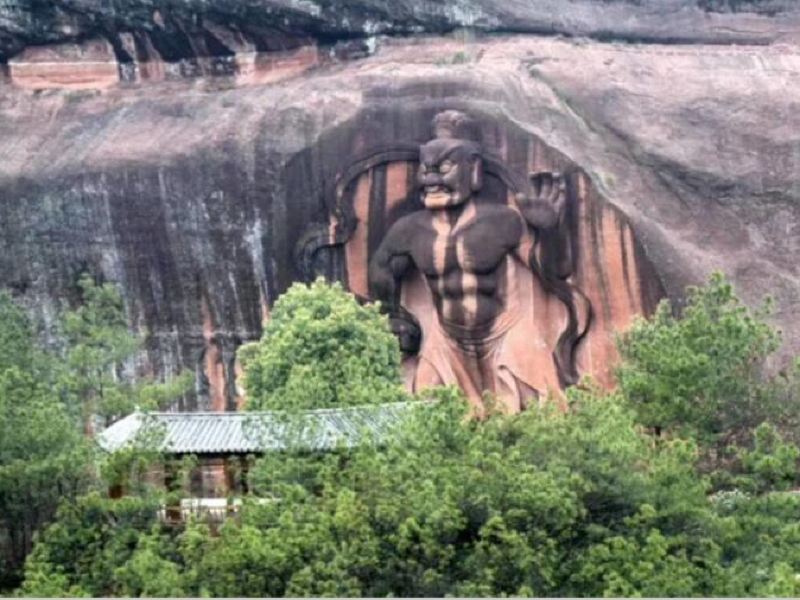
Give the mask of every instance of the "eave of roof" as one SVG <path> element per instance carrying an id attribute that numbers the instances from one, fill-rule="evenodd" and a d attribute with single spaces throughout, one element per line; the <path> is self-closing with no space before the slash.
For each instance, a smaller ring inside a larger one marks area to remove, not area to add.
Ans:
<path id="1" fill-rule="evenodd" d="M 290 414 L 275 411 L 253 412 L 193 412 L 189 413 L 167 412 L 134 413 L 118 421 L 97 436 L 98 445 L 109 453 L 135 445 L 171 454 L 249 454 L 292 449 L 305 450 L 327 450 L 342 446 L 349 447 L 370 439 L 378 441 L 399 424 L 419 402 L 403 402 L 387 404 L 331 409 L 321 409 Z"/>

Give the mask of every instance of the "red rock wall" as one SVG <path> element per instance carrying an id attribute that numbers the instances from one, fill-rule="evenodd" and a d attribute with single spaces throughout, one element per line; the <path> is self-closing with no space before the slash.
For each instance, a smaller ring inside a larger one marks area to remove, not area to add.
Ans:
<path id="1" fill-rule="evenodd" d="M 620 212 L 602 201 L 592 189 L 585 173 L 576 175 L 577 193 L 578 233 L 577 243 L 579 250 L 576 263 L 575 284 L 585 293 L 592 305 L 592 323 L 586 338 L 579 347 L 578 365 L 581 372 L 591 375 L 606 387 L 613 383 L 613 368 L 618 358 L 615 341 L 616 335 L 626 330 L 637 316 L 651 314 L 663 293 L 654 269 L 643 253 L 627 220 Z"/>
<path id="2" fill-rule="evenodd" d="M 103 90 L 123 83 L 127 85 L 152 82 L 189 80 L 200 77 L 229 79 L 231 85 L 244 86 L 274 83 L 299 75 L 320 63 L 320 56 L 316 45 L 303 46 L 293 50 L 269 52 L 259 52 L 249 49 L 226 56 L 200 56 L 174 61 L 165 60 L 146 35 L 140 36 L 137 45 L 130 34 L 121 34 L 121 45 L 135 59 L 120 63 L 111 44 L 106 39 L 95 39 L 80 43 L 29 47 L 9 61 L 7 81 L 14 86 L 29 90 L 58 89 L 72 89 Z"/>
<path id="3" fill-rule="evenodd" d="M 294 251 L 308 223 L 331 223 L 324 188 L 371 144 L 403 141 L 418 144 L 429 139 L 433 111 L 453 107 L 482 116 L 484 145 L 523 174 L 531 165 L 584 167 L 595 187 L 573 177 L 570 189 L 585 188 L 572 203 L 577 245 L 575 275 L 595 307 L 593 330 L 578 353 L 581 368 L 593 372 L 613 357 L 612 330 L 658 298 L 658 281 L 648 265 L 653 262 L 673 301 L 679 303 L 685 285 L 701 283 L 713 269 L 727 272 L 746 301 L 755 306 L 766 292 L 777 297 L 776 325 L 782 327 L 787 348 L 795 355 L 798 347 L 798 159 L 796 102 L 800 68 L 796 48 L 622 45 L 518 36 L 480 40 L 469 46 L 450 40 L 413 40 L 385 48 L 367 60 L 317 70 L 282 83 L 205 93 L 171 93 L 174 86 L 130 89 L 120 86 L 100 94 L 31 94 L 8 85 L 1 86 L 0 153 L 0 286 L 13 292 L 41 320 L 52 325 L 74 299 L 69 295 L 77 273 L 84 270 L 121 286 L 133 329 L 147 335 L 147 371 L 166 378 L 181 369 L 196 370 L 209 391 L 176 407 L 188 410 L 220 407 L 219 390 L 226 389 L 225 407 L 236 406 L 229 379 L 222 380 L 237 342 L 258 338 L 265 307 L 303 275 L 295 266 Z M 405 206 L 402 167 L 377 167 L 361 193 L 362 224 L 355 234 L 361 245 L 320 253 L 320 271 L 364 291 L 364 277 L 353 264 L 365 264 L 374 238 L 382 236 L 381 214 L 397 217 Z M 395 211 L 373 210 L 368 190 L 389 190 L 381 201 Z M 613 207 L 619 207 L 634 226 L 645 253 Z M 206 325 L 200 299 L 206 299 L 210 319 Z M 462 50 L 469 62 L 452 64 Z"/>
<path id="4" fill-rule="evenodd" d="M 34 90 L 54 88 L 77 89 L 102 89 L 116 85 L 119 81 L 118 65 L 111 44 L 105 40 L 90 40 L 80 44 L 64 44 L 56 46 L 29 47 L 9 62 L 9 73 L 11 83 L 21 88 Z"/>

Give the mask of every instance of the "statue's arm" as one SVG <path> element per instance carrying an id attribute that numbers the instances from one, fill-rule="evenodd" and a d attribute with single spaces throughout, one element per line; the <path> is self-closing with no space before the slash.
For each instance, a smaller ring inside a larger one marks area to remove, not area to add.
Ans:
<path id="1" fill-rule="evenodd" d="M 401 253 L 389 243 L 388 237 L 381 244 L 370 262 L 368 276 L 372 296 L 379 301 L 392 313 L 399 307 L 399 287 L 400 281 L 405 273 L 411 267 L 411 259 L 407 254 Z"/>
<path id="2" fill-rule="evenodd" d="M 527 221 L 524 217 L 520 220 L 518 216 L 518 229 L 519 233 L 517 237 L 517 242 L 513 249 L 514 253 L 521 262 L 527 266 L 530 264 L 531 258 L 535 245 L 536 241 Z"/>
<path id="3" fill-rule="evenodd" d="M 414 264 L 407 246 L 403 241 L 402 229 L 396 225 L 389 231 L 370 261 L 368 275 L 369 284 L 372 297 L 382 303 L 389 315 L 392 330 L 399 339 L 401 350 L 407 353 L 415 353 L 419 350 L 421 331 L 417 320 L 401 306 L 401 281 Z"/>

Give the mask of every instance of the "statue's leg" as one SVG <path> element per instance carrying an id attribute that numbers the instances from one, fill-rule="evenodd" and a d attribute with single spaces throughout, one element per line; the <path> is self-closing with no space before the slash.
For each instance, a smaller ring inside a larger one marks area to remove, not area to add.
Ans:
<path id="1" fill-rule="evenodd" d="M 461 352 L 450 343 L 445 343 L 420 356 L 414 380 L 414 391 L 420 391 L 429 387 L 445 385 L 455 385 L 461 389 L 474 409 L 477 415 L 483 415 L 482 394 L 484 390 L 479 379 L 475 363 L 475 358 Z"/>
<path id="2" fill-rule="evenodd" d="M 414 375 L 413 390 L 416 393 L 431 387 L 446 385 L 449 384 L 444 379 L 436 367 L 434 363 L 421 357 L 416 364 L 416 371 Z"/>
<path id="3" fill-rule="evenodd" d="M 504 366 L 497 366 L 495 373 L 495 394 L 501 408 L 507 413 L 514 414 L 519 412 L 538 402 L 539 395 L 538 391 L 519 378 L 515 376 L 511 370 Z"/>

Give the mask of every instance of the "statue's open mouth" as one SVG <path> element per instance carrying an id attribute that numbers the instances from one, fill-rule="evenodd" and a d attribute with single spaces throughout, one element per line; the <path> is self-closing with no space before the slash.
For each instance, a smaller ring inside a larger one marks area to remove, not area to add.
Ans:
<path id="1" fill-rule="evenodd" d="M 451 192 L 445 186 L 425 186 L 423 196 L 423 201 L 426 207 L 431 208 L 444 207 L 449 206 L 452 202 Z"/>

